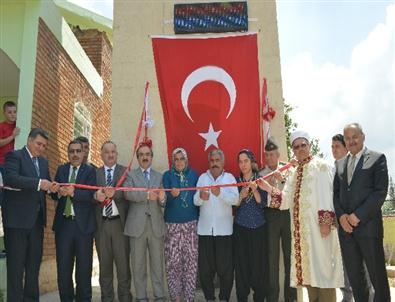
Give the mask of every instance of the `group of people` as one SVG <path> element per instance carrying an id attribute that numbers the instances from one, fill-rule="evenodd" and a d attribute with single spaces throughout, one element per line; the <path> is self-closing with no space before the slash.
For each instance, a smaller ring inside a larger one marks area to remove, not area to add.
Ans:
<path id="1" fill-rule="evenodd" d="M 133 274 L 136 301 L 148 301 L 147 286 L 147 256 L 149 260 L 149 271 L 155 301 L 166 301 L 165 278 L 171 301 L 194 301 L 197 277 L 207 301 L 215 301 L 215 275 L 219 280 L 219 301 L 229 301 L 235 279 L 237 301 L 247 301 L 252 289 L 254 301 L 279 301 L 279 262 L 281 242 L 285 270 L 284 287 L 285 301 L 296 301 L 296 287 L 307 287 L 310 301 L 336 301 L 335 288 L 351 289 L 344 277 L 349 281 L 355 301 L 367 302 L 369 298 L 369 283 L 374 290 L 374 302 L 390 302 L 390 295 L 384 260 L 382 215 L 381 208 L 387 194 L 388 176 L 385 156 L 364 147 L 364 133 L 358 123 L 345 125 L 344 135 L 335 136 L 332 145 L 334 154 L 339 155 L 333 169 L 321 159 L 311 155 L 311 143 L 308 133 L 301 131 L 292 132 L 291 139 L 294 154 L 293 167 L 286 172 L 278 172 L 280 152 L 274 141 L 266 142 L 266 165 L 261 171 L 254 154 L 248 149 L 240 150 L 237 159 L 241 172 L 237 177 L 225 171 L 225 153 L 219 149 L 214 149 L 208 153 L 208 170 L 199 176 L 188 163 L 188 155 L 184 148 L 176 148 L 172 153 L 172 166 L 163 175 L 152 167 L 154 153 L 150 142 L 141 142 L 136 152 L 139 167 L 128 172 L 123 186 L 133 189 L 117 190 L 117 185 L 126 168 L 118 163 L 117 145 L 111 141 L 104 142 L 101 148 L 102 167 L 97 168 L 88 162 L 89 142 L 83 138 L 72 140 L 67 146 L 68 162 L 58 167 L 55 177 L 51 180 L 47 160 L 42 156 L 48 142 L 48 135 L 42 128 L 31 129 L 25 148 L 7 153 L 5 158 L 4 185 L 13 189 L 6 190 L 2 207 L 7 257 L 7 283 L 8 301 L 39 301 L 39 284 L 38 279 L 43 247 L 43 229 L 46 224 L 46 194 L 57 203 L 53 226 L 55 237 L 58 288 L 61 301 L 91 301 L 92 295 L 91 285 L 93 246 L 95 240 L 99 260 L 100 272 L 101 301 L 114 301 L 114 263 L 116 268 L 118 301 L 132 301 L 131 278 Z M 341 158 L 337 146 L 339 140 L 346 150 Z M 103 187 L 98 190 L 86 189 L 73 184 Z M 75 266 L 75 288 L 72 280 Z M 239 183 L 243 186 L 227 186 Z"/>

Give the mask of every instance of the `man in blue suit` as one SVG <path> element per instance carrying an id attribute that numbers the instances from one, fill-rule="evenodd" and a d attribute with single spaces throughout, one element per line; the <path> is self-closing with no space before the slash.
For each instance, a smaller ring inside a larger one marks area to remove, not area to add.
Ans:
<path id="1" fill-rule="evenodd" d="M 56 184 L 50 181 L 48 162 L 42 155 L 46 148 L 48 140 L 48 134 L 40 128 L 33 128 L 29 134 L 26 146 L 19 150 L 13 151 L 7 154 L 5 164 L 4 184 L 17 190 L 6 190 L 4 202 L 2 208 L 3 220 L 5 235 L 5 246 L 7 254 L 7 301 L 39 301 L 39 272 L 42 256 L 44 227 L 46 223 L 46 192 L 50 190 L 56 191 Z"/>
<path id="2" fill-rule="evenodd" d="M 93 190 L 78 189 L 71 185 L 60 187 L 58 194 L 54 194 L 54 199 L 58 200 L 53 227 L 55 233 L 56 255 L 59 293 L 61 302 L 72 301 L 91 301 L 92 295 L 91 281 L 93 248 L 93 239 L 96 228 L 95 213 L 94 205 L 92 201 L 94 192 Z M 83 147 L 80 141 L 74 140 L 68 144 L 68 154 L 69 162 L 61 166 L 59 166 L 55 177 L 56 181 L 60 183 L 71 183 L 91 185 L 96 185 L 96 172 L 94 168 L 88 165 L 83 163 Z M 76 261 L 76 271 L 75 275 L 76 283 L 76 294 L 74 291 L 72 277 L 74 261 Z"/>

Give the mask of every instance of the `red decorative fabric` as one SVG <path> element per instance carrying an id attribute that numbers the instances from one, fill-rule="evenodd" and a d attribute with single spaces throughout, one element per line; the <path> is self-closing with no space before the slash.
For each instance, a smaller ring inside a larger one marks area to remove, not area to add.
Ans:
<path id="1" fill-rule="evenodd" d="M 282 194 L 280 190 L 276 188 L 273 188 L 273 191 L 271 193 L 271 199 L 269 207 L 272 208 L 276 209 L 280 208 L 282 199 Z"/>
<path id="2" fill-rule="evenodd" d="M 295 264 L 297 283 L 299 286 L 303 285 L 302 257 L 301 250 L 300 222 L 300 194 L 302 182 L 303 177 L 304 165 L 310 161 L 311 161 L 312 157 L 310 156 L 301 162 L 300 160 L 296 171 L 297 175 L 296 184 L 296 188 L 294 196 L 294 206 L 293 217 L 294 229 L 293 233 L 294 237 L 294 244 L 295 258 L 296 260 Z"/>
<path id="3" fill-rule="evenodd" d="M 320 225 L 322 225 L 335 226 L 336 222 L 335 217 L 336 217 L 334 212 L 333 211 L 325 210 L 319 210 L 318 213 L 318 220 Z"/>

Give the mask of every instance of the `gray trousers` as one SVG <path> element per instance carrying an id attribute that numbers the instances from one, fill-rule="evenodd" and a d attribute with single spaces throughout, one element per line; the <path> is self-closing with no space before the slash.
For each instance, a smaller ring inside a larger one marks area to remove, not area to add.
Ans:
<path id="1" fill-rule="evenodd" d="M 123 227 L 119 218 L 114 220 L 103 220 L 102 228 L 100 230 L 96 235 L 96 244 L 99 260 L 100 274 L 99 279 L 101 290 L 101 302 L 110 302 L 114 301 L 113 271 L 113 264 L 115 263 L 117 275 L 117 280 L 118 284 L 117 289 L 118 298 L 120 302 L 132 302 L 132 297 L 130 289 L 131 283 L 131 278 L 129 256 L 129 246 L 128 237 L 123 234 Z"/>
<path id="2" fill-rule="evenodd" d="M 136 293 L 136 301 L 148 301 L 147 290 L 147 250 L 149 255 L 150 272 L 154 297 L 155 301 L 165 301 L 164 284 L 164 237 L 162 236 L 158 238 L 154 235 L 150 219 L 147 219 L 143 234 L 139 237 L 130 237 L 130 242 L 131 260 L 134 282 Z"/>

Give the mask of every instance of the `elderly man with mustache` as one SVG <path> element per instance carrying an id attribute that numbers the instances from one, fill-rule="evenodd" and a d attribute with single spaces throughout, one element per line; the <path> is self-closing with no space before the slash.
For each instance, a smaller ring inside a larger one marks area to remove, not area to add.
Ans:
<path id="1" fill-rule="evenodd" d="M 201 190 L 196 192 L 194 198 L 194 204 L 200 207 L 200 216 L 198 222 L 198 233 L 199 237 L 198 248 L 198 270 L 201 284 L 206 301 L 215 301 L 214 282 L 213 282 L 215 274 L 219 275 L 220 285 L 219 301 L 229 301 L 231 291 L 233 283 L 233 255 L 232 243 L 233 225 L 232 206 L 238 204 L 239 195 L 237 187 L 227 187 L 225 188 L 213 188 L 210 190 Z M 219 149 L 214 149 L 209 154 L 209 170 L 201 175 L 196 186 L 212 186 L 233 183 L 237 183 L 233 175 L 224 171 L 224 166 L 225 160 L 223 151 Z"/>

